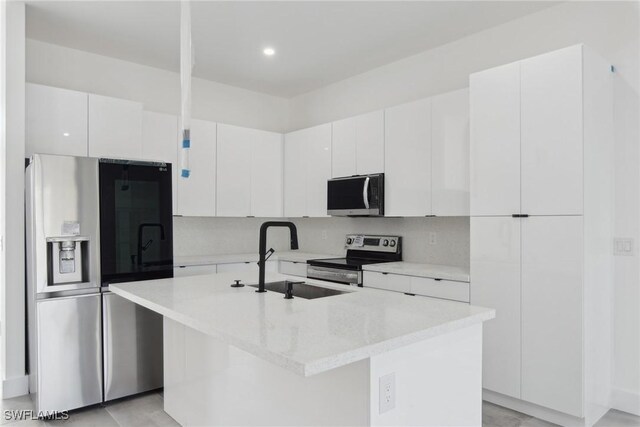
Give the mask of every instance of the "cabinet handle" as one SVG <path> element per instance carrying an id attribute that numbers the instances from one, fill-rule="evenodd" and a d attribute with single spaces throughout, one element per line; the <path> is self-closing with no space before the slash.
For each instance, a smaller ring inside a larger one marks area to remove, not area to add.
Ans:
<path id="1" fill-rule="evenodd" d="M 417 294 L 409 293 L 405 293 L 405 295 L 410 296 L 414 296 Z"/>
<path id="2" fill-rule="evenodd" d="M 387 275 L 389 273 L 387 272 L 382 272 L 383 275 Z"/>
<path id="3" fill-rule="evenodd" d="M 440 281 L 443 279 L 439 278 L 434 278 L 435 281 Z"/>
<path id="4" fill-rule="evenodd" d="M 529 214 L 512 214 L 512 217 L 515 218 L 525 218 L 529 217 Z"/>

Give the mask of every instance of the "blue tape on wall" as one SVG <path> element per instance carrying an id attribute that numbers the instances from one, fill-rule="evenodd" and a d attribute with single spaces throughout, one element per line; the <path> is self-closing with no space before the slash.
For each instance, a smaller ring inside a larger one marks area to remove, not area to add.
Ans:
<path id="1" fill-rule="evenodd" d="M 183 148 L 190 148 L 190 140 L 186 139 L 188 140 L 183 140 L 182 145 Z"/>
<path id="2" fill-rule="evenodd" d="M 189 177 L 190 173 L 190 170 L 186 169 L 182 169 L 181 172 L 181 176 L 185 178 Z"/>

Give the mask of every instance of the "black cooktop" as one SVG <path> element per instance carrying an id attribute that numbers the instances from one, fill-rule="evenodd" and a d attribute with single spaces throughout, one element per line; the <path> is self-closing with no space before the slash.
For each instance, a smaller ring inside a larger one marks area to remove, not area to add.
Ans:
<path id="1" fill-rule="evenodd" d="M 331 258 L 329 259 L 318 259 L 308 260 L 307 263 L 314 266 L 328 267 L 352 270 L 362 270 L 362 265 L 374 264 L 378 263 L 389 262 L 389 261 L 377 259 L 351 258 Z"/>

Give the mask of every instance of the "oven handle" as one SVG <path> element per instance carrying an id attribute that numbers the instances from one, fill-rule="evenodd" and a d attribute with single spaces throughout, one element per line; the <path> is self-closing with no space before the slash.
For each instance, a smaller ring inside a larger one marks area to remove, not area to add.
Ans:
<path id="1" fill-rule="evenodd" d="M 367 176 L 364 182 L 363 191 L 363 199 L 365 207 L 365 209 L 369 209 L 369 202 L 368 191 L 370 182 L 370 178 L 371 177 Z"/>

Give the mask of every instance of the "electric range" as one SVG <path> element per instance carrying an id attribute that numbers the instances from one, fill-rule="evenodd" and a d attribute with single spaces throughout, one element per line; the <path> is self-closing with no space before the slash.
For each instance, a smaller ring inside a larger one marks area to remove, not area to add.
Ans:
<path id="1" fill-rule="evenodd" d="M 362 276 L 363 266 L 371 264 L 398 261 L 402 261 L 401 242 L 401 237 L 397 236 L 363 235 L 359 234 L 349 234 L 345 239 L 346 257 L 339 258 L 319 259 L 307 260 L 307 278 L 323 280 L 355 286 L 362 286 Z"/>

